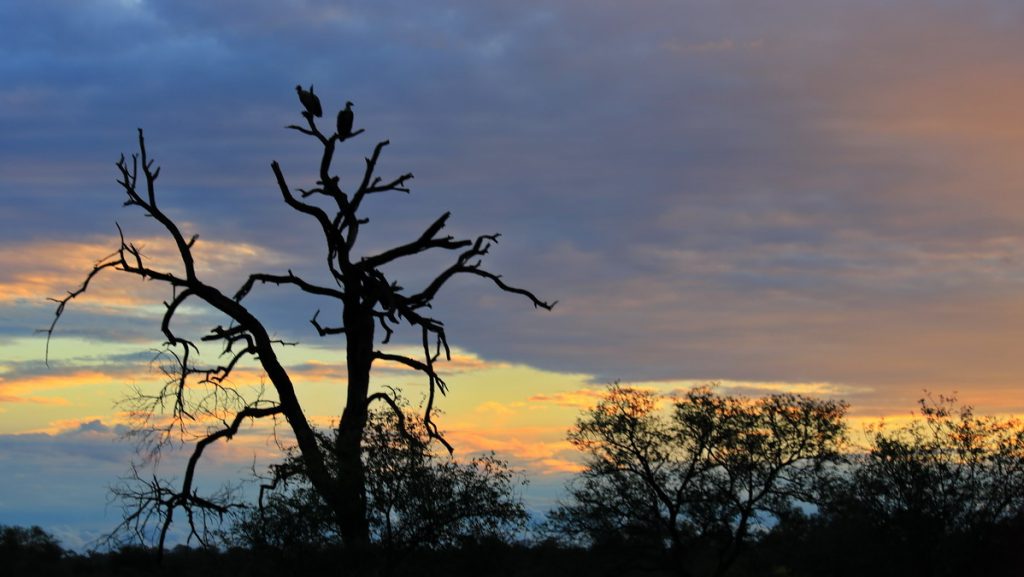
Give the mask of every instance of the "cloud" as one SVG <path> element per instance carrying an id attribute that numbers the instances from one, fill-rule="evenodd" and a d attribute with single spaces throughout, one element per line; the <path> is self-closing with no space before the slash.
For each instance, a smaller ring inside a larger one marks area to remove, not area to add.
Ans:
<path id="1" fill-rule="evenodd" d="M 732 394 L 759 396 L 782 393 L 810 396 L 825 396 L 839 398 L 850 395 L 862 395 L 869 394 L 873 391 L 823 382 L 798 382 L 794 383 L 782 382 L 752 382 L 715 381 L 708 383 L 716 388 L 725 390 Z M 700 384 L 701 383 L 692 383 L 685 389 L 676 389 L 676 392 L 682 392 Z"/>
<path id="2" fill-rule="evenodd" d="M 71 404 L 67 399 L 59 398 L 52 398 L 33 396 L 17 396 L 5 394 L 0 394 L 0 404 L 11 403 L 32 403 L 44 405 L 60 405 L 65 406 Z"/>
<path id="3" fill-rule="evenodd" d="M 80 287 L 92 265 L 110 255 L 120 245 L 115 236 L 86 242 L 40 241 L 29 243 L 11 243 L 0 257 L 0 301 L 40 301 L 47 296 L 59 298 Z M 249 271 L 256 272 L 257 267 L 275 267 L 284 262 L 282 256 L 272 249 L 251 244 L 204 240 L 200 239 L 193 252 L 196 258 L 197 274 L 215 286 L 226 279 L 236 280 L 239 287 Z M 105 313 L 114 314 L 119 308 L 133 308 L 152 304 L 155 300 L 153 291 L 146 291 L 142 280 L 116 271 L 106 271 L 80 301 L 89 301 L 86 305 L 76 301 L 77 306 L 105 306 Z M 182 277 L 180 258 L 169 236 L 127 239 L 141 250 L 149 267 Z"/>
<path id="4" fill-rule="evenodd" d="M 560 406 L 585 409 L 593 406 L 603 398 L 606 394 L 603 390 L 585 388 L 574 391 L 554 393 L 552 394 L 540 394 L 529 396 L 528 401 L 538 403 L 552 403 Z"/>
<path id="5" fill-rule="evenodd" d="M 6 523 L 25 525 L 38 524 L 55 533 L 65 545 L 79 551 L 98 545 L 98 539 L 117 526 L 119 511 L 116 503 L 109 505 L 109 487 L 120 482 L 127 473 L 130 462 L 138 460 L 133 444 L 125 440 L 126 425 L 105 420 L 87 419 L 54 424 L 53 431 L 27 434 L 0 434 L 0 464 L 5 472 L 0 478 L 0 514 Z M 197 487 L 202 494 L 227 482 L 245 480 L 251 466 L 262 468 L 272 454 L 278 459 L 281 453 L 269 451 L 268 431 L 255 432 L 246 430 L 230 443 L 221 443 L 211 446 L 197 470 Z M 185 452 L 168 450 L 161 460 L 157 472 L 168 479 L 179 479 L 184 470 Z"/>
<path id="6" fill-rule="evenodd" d="M 293 85 L 314 83 L 328 111 L 351 99 L 366 135 L 341 145 L 334 165 L 349 188 L 377 139 L 391 138 L 381 172 L 417 174 L 412 195 L 368 198 L 358 256 L 415 238 L 444 210 L 454 210 L 447 230 L 458 237 L 501 231 L 504 236 L 484 263 L 503 278 L 560 304 L 547 314 L 477 278 L 453 279 L 431 310 L 469 361 L 456 372 L 504 363 L 591 376 L 591 382 L 729 382 L 752 395 L 783 382 L 847 396 L 867 413 L 910 406 L 922 389 L 969 391 L 987 407 L 1024 407 L 1024 359 L 1015 348 L 1024 319 L 1024 217 L 1019 67 L 1021 4 L 1014 1 L 781 0 L 770 5 L 749 0 L 622 3 L 452 0 L 429 6 L 409 3 L 268 2 L 199 2 L 9 2 L 0 6 L 0 132 L 0 243 L 0 336 L 6 345 L 48 324 L 53 309 L 43 299 L 74 287 L 94 260 L 110 252 L 115 220 L 157 257 L 168 256 L 161 231 L 136 210 L 122 209 L 112 162 L 136 146 L 136 127 L 145 126 L 149 151 L 164 169 L 157 188 L 161 206 L 200 239 L 204 272 L 230 290 L 249 267 L 294 271 L 326 283 L 323 240 L 307 218 L 282 205 L 268 162 L 279 160 L 292 187 L 312 185 L 320 158 L 314 142 L 280 128 L 299 120 Z M 59 335 L 141 346 L 160 339 L 157 323 L 167 291 L 113 276 L 71 309 Z M 308 320 L 322 304 L 283 288 L 259 287 L 249 303 L 283 339 L 313 342 Z M 427 253 L 420 262 L 387 269 L 389 280 L 419 288 L 452 260 Z M 219 319 L 192 309 L 178 329 L 200 335 Z M 551 406 L 569 409 L 587 398 L 537 390 Z M 480 409 L 493 417 L 521 408 L 507 403 Z M 341 374 L 309 365 L 309 378 L 336 379 Z M 418 335 L 398 335 L 396 343 L 408 346 Z M 27 388 L 7 396 L 40 397 Z"/>
<path id="7" fill-rule="evenodd" d="M 522 402 L 508 403 L 504 403 L 493 401 L 488 401 L 478 405 L 474 408 L 474 412 L 486 415 L 492 415 L 496 418 L 507 418 L 515 415 L 527 404 Z"/>
<path id="8" fill-rule="evenodd" d="M 33 433 L 6 435 L 0 435 L 0 444 L 3 448 L 4 460 L 10 463 L 15 461 L 34 462 L 43 467 L 61 467 L 71 463 L 94 462 L 127 464 L 131 451 L 126 446 L 117 444 L 116 439 L 125 432 L 123 425 L 114 426 L 105 424 L 98 419 L 70 421 L 56 425 L 54 433 Z"/>
<path id="9" fill-rule="evenodd" d="M 115 374 L 91 370 L 73 370 L 28 376 L 13 376 L 9 377 L 0 372 L 0 391 L 12 397 L 20 397 L 28 393 L 39 392 L 52 392 L 100 384 L 123 383 L 137 374 L 126 372 Z M 62 404 L 62 400 L 54 402 Z"/>
<path id="10" fill-rule="evenodd" d="M 525 468 L 529 476 L 546 476 L 582 470 L 575 450 L 564 438 L 564 432 L 560 427 L 552 428 L 506 428 L 499 431 L 483 431 L 459 429 L 452 429 L 446 433 L 446 438 L 456 447 L 459 454 L 470 454 L 493 451 L 501 458 L 508 459 L 513 466 Z"/>

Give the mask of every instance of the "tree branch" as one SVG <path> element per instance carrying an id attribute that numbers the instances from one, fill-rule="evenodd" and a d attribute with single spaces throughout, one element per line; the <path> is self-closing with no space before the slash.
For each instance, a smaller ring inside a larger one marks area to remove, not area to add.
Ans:
<path id="1" fill-rule="evenodd" d="M 137 205 L 143 208 L 150 216 L 158 221 L 171 235 L 176 245 L 186 272 L 186 278 L 190 280 L 195 279 L 195 268 L 191 248 L 195 242 L 196 236 L 186 241 L 176 224 L 157 206 L 155 192 L 155 182 L 159 175 L 160 171 L 159 167 L 153 169 L 154 162 L 148 158 L 142 129 L 140 127 L 138 134 L 140 153 L 132 156 L 132 166 L 130 170 L 123 154 L 116 165 L 121 173 L 122 178 L 118 182 L 124 189 L 128 197 L 125 206 Z M 146 200 L 139 194 L 136 188 L 140 155 L 146 190 Z"/>
<path id="2" fill-rule="evenodd" d="M 296 286 L 305 292 L 316 295 L 327 296 L 341 300 L 344 296 L 344 292 L 335 289 L 319 286 L 308 282 L 299 277 L 289 270 L 287 275 L 276 275 L 261 273 L 251 274 L 245 283 L 238 289 L 233 298 L 238 303 L 247 296 L 256 282 L 277 284 L 279 286 L 283 284 L 291 284 Z"/>
<path id="3" fill-rule="evenodd" d="M 377 255 L 363 258 L 357 265 L 364 270 L 375 269 L 396 259 L 412 255 L 433 248 L 441 248 L 453 250 L 469 246 L 472 242 L 468 240 L 455 241 L 453 236 L 447 236 L 443 238 L 434 238 L 437 233 L 444 227 L 447 220 L 450 216 L 450 212 L 446 212 L 426 229 L 416 241 L 389 250 Z"/>
<path id="4" fill-rule="evenodd" d="M 317 310 L 310 322 L 314 327 L 320 336 L 322 337 L 330 335 L 342 334 L 346 334 L 346 329 L 342 327 L 324 327 L 320 325 L 317 318 L 321 310 Z"/>
<path id="5" fill-rule="evenodd" d="M 403 355 L 385 353 L 381 351 L 374 351 L 374 358 L 399 363 L 421 372 L 428 376 L 429 384 L 428 400 L 424 413 L 424 424 L 429 437 L 438 440 L 451 453 L 455 452 L 453 446 L 445 439 L 431 419 L 435 395 L 435 391 L 439 390 L 443 396 L 447 391 L 447 386 L 443 379 L 437 374 L 433 367 L 433 361 L 437 355 L 430 355 L 427 339 L 428 331 L 424 330 L 423 335 L 424 349 L 426 353 L 426 362 L 417 360 Z"/>
<path id="6" fill-rule="evenodd" d="M 530 291 L 509 285 L 498 275 L 482 269 L 480 263 L 472 260 L 487 255 L 491 245 L 497 242 L 499 235 L 485 235 L 478 237 L 471 248 L 460 255 L 455 263 L 436 277 L 423 291 L 410 297 L 406 301 L 409 307 L 418 308 L 428 305 L 447 281 L 458 274 L 470 274 L 491 280 L 499 288 L 506 292 L 523 295 L 529 299 L 535 307 L 550 310 L 556 305 L 557 301 L 549 303 L 540 299 Z"/>
<path id="7" fill-rule="evenodd" d="M 405 187 L 405 182 L 413 178 L 412 173 L 407 173 L 386 184 L 381 184 L 382 179 L 374 176 L 377 162 L 384 147 L 390 144 L 389 139 L 377 143 L 371 156 L 364 159 L 366 164 L 363 177 L 357 192 L 353 195 L 352 206 L 353 212 L 357 210 L 366 194 L 395 190 L 408 193 L 409 189 Z"/>
<path id="8" fill-rule="evenodd" d="M 57 324 L 63 314 L 68 303 L 82 294 L 86 292 L 93 278 L 103 270 L 109 268 L 115 268 L 123 263 L 123 259 L 120 250 L 104 258 L 97 262 L 88 274 L 79 288 L 73 291 L 69 291 L 66 296 L 60 299 L 51 298 L 47 299 L 58 304 L 52 322 L 48 328 L 37 331 L 46 333 L 46 340 L 44 361 L 46 366 L 49 367 L 48 359 L 49 355 L 50 343 Z"/>
<path id="9" fill-rule="evenodd" d="M 193 516 L 192 509 L 211 510 L 222 516 L 230 507 L 200 497 L 193 488 L 194 476 L 197 465 L 206 447 L 222 438 L 229 440 L 237 433 L 244 419 L 256 419 L 283 413 L 283 408 L 277 405 L 267 407 L 248 406 L 237 413 L 231 423 L 224 428 L 214 431 L 198 441 L 188 461 L 183 482 L 180 490 L 164 497 L 167 492 L 166 488 L 157 492 L 158 503 L 164 507 L 166 511 L 159 538 L 159 549 L 162 554 L 167 533 L 171 525 L 174 510 L 179 507 L 185 510 L 189 518 L 191 534 L 205 544 L 205 540 L 196 529 Z"/>

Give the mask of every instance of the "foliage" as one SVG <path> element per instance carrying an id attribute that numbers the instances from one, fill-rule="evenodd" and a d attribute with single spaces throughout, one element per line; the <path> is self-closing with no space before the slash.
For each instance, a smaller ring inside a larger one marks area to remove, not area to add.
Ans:
<path id="1" fill-rule="evenodd" d="M 374 541 L 389 549 L 433 549 L 454 547 L 475 541 L 511 541 L 529 519 L 517 488 L 526 481 L 492 453 L 461 462 L 448 455 L 438 455 L 431 446 L 422 421 L 412 414 L 406 414 L 403 435 L 394 412 L 375 411 L 370 414 L 363 446 L 363 458 L 366 472 L 367 508 Z M 275 469 L 279 482 L 266 485 L 269 492 L 261 508 L 251 509 L 242 516 L 239 526 L 241 542 L 249 546 L 296 550 L 315 549 L 339 544 L 337 521 L 328 507 L 310 485 L 299 456 L 295 454 Z M 323 434 L 320 440 L 325 447 L 331 446 L 333 439 Z"/>
<path id="2" fill-rule="evenodd" d="M 939 397 L 938 402 L 923 398 L 920 402 L 920 417 L 908 425 L 892 431 L 880 427 L 872 433 L 870 451 L 861 458 L 852 478 L 853 497 L 879 518 L 895 519 L 913 517 L 943 532 L 974 531 L 1018 517 L 1024 509 L 1024 427 L 1018 420 L 976 416 L 970 406 L 957 407 L 955 398 Z"/>
<path id="3" fill-rule="evenodd" d="M 0 525 L 0 565 L 8 570 L 28 569 L 32 567 L 37 568 L 53 565 L 64 557 L 64 551 L 55 537 L 37 526 L 27 527 Z"/>
<path id="4" fill-rule="evenodd" d="M 694 388 L 673 401 L 669 413 L 658 411 L 658 404 L 669 400 L 653 393 L 615 384 L 595 407 L 583 413 L 568 436 L 571 443 L 586 454 L 585 468 L 568 487 L 570 500 L 553 511 L 548 522 L 553 530 L 593 544 L 642 542 L 657 548 L 667 543 L 679 562 L 698 541 L 713 544 L 717 550 L 716 571 L 724 572 L 735 560 L 743 545 L 767 524 L 769 515 L 791 508 L 794 502 L 814 499 L 814 481 L 828 464 L 836 461 L 845 438 L 844 403 L 783 393 L 758 399 L 718 394 L 708 387 Z"/>
<path id="5" fill-rule="evenodd" d="M 976 572 L 987 563 L 1001 563 L 1000 544 L 1015 534 L 1019 539 L 1024 522 L 1024 424 L 1017 420 L 975 415 L 970 406 L 960 406 L 954 397 L 920 399 L 920 415 L 910 423 L 893 429 L 880 424 L 868 430 L 869 446 L 863 454 L 852 456 L 847 474 L 834 477 L 824 492 L 820 515 L 814 521 L 820 534 L 839 535 L 860 534 L 861 548 L 869 554 L 889 558 L 888 574 L 904 574 L 908 571 L 931 575 L 956 575 Z"/>

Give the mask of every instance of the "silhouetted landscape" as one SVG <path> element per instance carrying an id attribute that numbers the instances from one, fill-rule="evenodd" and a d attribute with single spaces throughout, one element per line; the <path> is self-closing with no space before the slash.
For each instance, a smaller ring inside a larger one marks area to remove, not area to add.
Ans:
<path id="1" fill-rule="evenodd" d="M 202 549 L 178 545 L 164 554 L 152 547 L 108 541 L 104 550 L 81 554 L 64 551 L 55 538 L 37 527 L 1 527 L 0 561 L 16 575 L 262 575 L 326 573 L 360 575 L 564 575 L 803 576 L 1020 574 L 1024 560 L 1018 545 L 1024 537 L 1024 426 L 1019 421 L 978 416 L 952 398 L 922 399 L 916 419 L 898 427 L 875 426 L 866 432 L 867 446 L 857 453 L 846 438 L 845 404 L 786 394 L 753 399 L 720 395 L 710 388 L 696 389 L 684 398 L 660 399 L 649 392 L 615 384 L 592 410 L 583 412 L 568 438 L 584 453 L 585 468 L 570 484 L 563 502 L 541 523 L 530 523 L 515 487 L 525 480 L 494 455 L 459 463 L 428 449 L 422 424 L 410 412 L 406 438 L 391 411 L 372 413 L 364 446 L 370 544 L 347 547 L 329 505 L 314 491 L 297 454 L 278 467 L 291 471 L 287 481 L 261 492 L 259 503 L 234 510 L 229 521 L 205 529 Z M 672 401 L 672 411 L 655 409 L 658 401 Z"/>
<path id="2" fill-rule="evenodd" d="M 0 577 L 340 575 L 358 577 L 901 577 L 1024 576 L 1024 419 L 1024 357 L 1018 350 L 1024 324 L 1023 77 L 1024 9 L 1019 0 L 798 0 L 715 2 L 332 1 L 13 0 L 0 6 L 0 483 Z"/>
<path id="3" fill-rule="evenodd" d="M 98 552 L 72 555 L 40 528 L 4 527 L 4 565 L 28 574 L 46 569 L 69 574 L 263 575 L 335 572 L 357 575 L 561 575 L 566 573 L 601 575 L 950 575 L 1013 570 L 1021 560 L 1011 545 L 1024 535 L 1024 429 L 1019 422 L 982 417 L 948 397 L 921 399 L 917 421 L 895 428 L 879 424 L 865 432 L 867 447 L 850 444 L 845 402 L 784 392 L 756 398 L 725 394 L 708 385 L 667 396 L 617 383 L 608 387 L 593 407 L 582 411 L 566 438 L 582 455 L 582 469 L 568 485 L 563 500 L 540 522 L 531 522 L 518 489 L 529 480 L 494 453 L 459 462 L 438 424 L 435 402 L 448 388 L 434 363 L 452 358 L 443 322 L 428 315 L 435 296 L 456 276 L 478 277 L 547 311 L 555 306 L 482 267 L 482 261 L 499 239 L 496 233 L 463 240 L 441 234 L 451 213 L 445 212 L 410 242 L 356 257 L 358 232 L 371 221 L 359 212 L 365 199 L 378 194 L 408 193 L 411 172 L 387 179 L 376 174 L 385 141 L 377 142 L 361 176 L 348 185 L 332 169 L 336 148 L 357 135 L 352 101 L 337 113 L 336 131 L 322 132 L 317 123 L 324 109 L 313 87 L 296 86 L 305 124 L 287 126 L 322 147 L 317 181 L 309 188 L 291 188 L 276 160 L 271 164 L 284 204 L 314 220 L 324 237 L 326 285 L 293 273 L 252 273 L 230 297 L 202 279 L 193 249 L 199 236 L 186 234 L 160 206 L 155 184 L 160 173 L 139 129 L 139 152 L 117 161 L 118 182 L 132 206 L 160 224 L 175 245 L 181 272 L 154 267 L 140 248 L 121 233 L 120 247 L 93 267 L 80 287 L 60 299 L 46 337 L 49 344 L 68 305 L 86 294 L 94 278 L 111 270 L 164 284 L 173 289 L 159 328 L 167 341 L 155 359 L 167 380 L 156 394 L 136 389 L 128 399 L 141 460 L 112 491 L 125 515 Z M 265 284 L 297 289 L 333 308 L 334 325 L 324 320 L 319 307 L 308 321 L 320 338 L 344 337 L 346 406 L 332 430 L 322 431 L 310 421 L 279 353 L 292 344 L 279 339 L 247 305 L 252 290 Z M 231 440 L 245 423 L 283 416 L 295 443 L 262 476 L 256 504 L 248 503 L 229 487 L 202 495 L 193 483 L 206 447 Z M 389 279 L 385 265 L 430 251 L 454 254 L 453 262 L 414 292 Z M 415 411 L 395 387 L 370 388 L 373 363 L 394 364 L 420 373 L 428 382 L 428 396 Z M 178 311 L 195 299 L 228 318 L 197 339 L 176 332 Z M 179 445 L 192 447 L 181 482 L 146 472 L 166 449 Z M 246 392 L 231 379 L 236 369 L 253 362 L 270 383 L 274 394 Z M 385 349 L 402 330 L 419 334 L 420 357 Z M 199 343 L 218 345 L 220 366 L 198 365 Z M 166 551 L 174 523 L 187 526 L 186 543 Z"/>

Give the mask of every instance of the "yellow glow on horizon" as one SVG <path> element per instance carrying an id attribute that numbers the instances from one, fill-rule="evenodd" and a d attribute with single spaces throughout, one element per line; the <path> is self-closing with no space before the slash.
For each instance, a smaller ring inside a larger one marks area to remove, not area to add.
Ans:
<path id="1" fill-rule="evenodd" d="M 595 405 L 606 387 L 594 383 L 592 375 L 559 373 L 521 365 L 490 361 L 463 349 L 453 349 L 453 362 L 439 362 L 437 368 L 449 383 L 449 395 L 437 398 L 436 405 L 442 412 L 436 422 L 456 448 L 456 458 L 466 458 L 480 451 L 492 451 L 533 475 L 559 475 L 580 470 L 579 456 L 565 438 L 580 412 Z M 71 338 L 55 340 L 59 370 L 48 373 L 41 367 L 43 338 L 26 338 L 9 342 L 7 365 L 0 367 L 0 434 L 35 433 L 58 434 L 95 419 L 109 427 L 130 424 L 128 417 L 116 403 L 129 393 L 129 386 L 160 387 L 165 377 L 142 359 L 134 365 L 103 364 L 104 357 L 149 351 L 144 344 L 115 344 Z M 917 407 L 912 401 L 897 401 L 884 390 L 820 382 L 766 382 L 716 381 L 721 393 L 754 397 L 781 391 L 842 399 L 847 394 L 871 404 L 852 406 L 847 421 L 851 439 L 862 446 L 866 428 L 883 417 L 889 428 L 908 423 Z M 345 371 L 343 347 L 281 347 L 281 359 L 289 369 L 301 402 L 312 424 L 325 428 L 336 424 L 344 405 Z M 270 419 L 246 425 L 230 443 L 217 443 L 210 455 L 236 462 L 279 459 L 281 454 L 274 440 L 290 441 L 287 425 L 279 420 L 276 437 Z M 427 393 L 427 380 L 418 372 L 381 363 L 372 376 L 372 387 L 398 386 L 412 410 L 421 410 Z M 676 381 L 624 383 L 668 395 L 715 381 Z M 263 380 L 257 363 L 240 366 L 232 381 L 240 388 L 251 391 Z M 989 414 L 992 401 L 998 406 L 999 390 L 985 394 L 975 391 L 961 400 L 979 407 L 978 414 Z M 13 365 L 35 361 L 37 368 L 12 378 Z M 416 347 L 396 350 L 416 359 L 421 352 Z"/>

